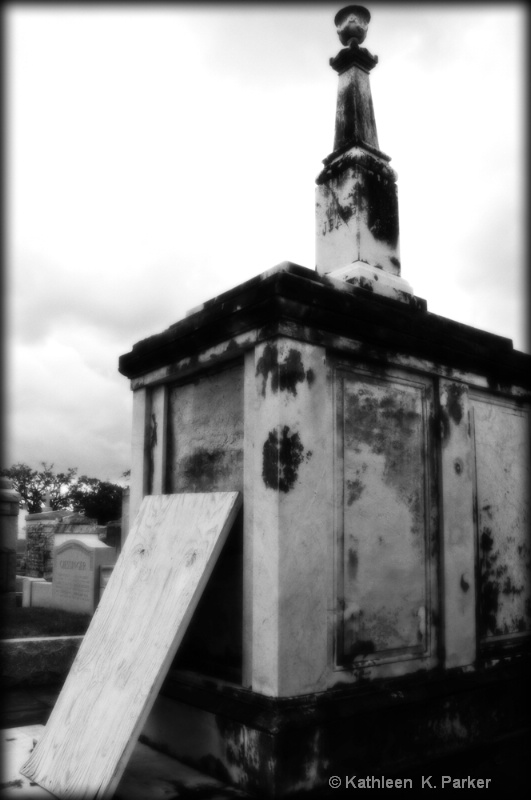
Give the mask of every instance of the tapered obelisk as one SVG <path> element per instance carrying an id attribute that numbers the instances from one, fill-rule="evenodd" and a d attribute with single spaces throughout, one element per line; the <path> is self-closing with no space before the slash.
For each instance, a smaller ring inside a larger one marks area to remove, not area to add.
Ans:
<path id="1" fill-rule="evenodd" d="M 345 46 L 329 63 L 339 76 L 334 150 L 323 162 L 325 166 L 317 179 L 316 204 L 316 267 L 318 272 L 402 301 L 409 301 L 413 293 L 410 285 L 400 277 L 399 229 L 396 173 L 389 165 L 390 159 L 379 147 L 369 79 L 370 72 L 379 59 L 360 45 L 366 38 L 370 17 L 368 10 L 358 5 L 344 7 L 334 18 L 340 40 Z"/>

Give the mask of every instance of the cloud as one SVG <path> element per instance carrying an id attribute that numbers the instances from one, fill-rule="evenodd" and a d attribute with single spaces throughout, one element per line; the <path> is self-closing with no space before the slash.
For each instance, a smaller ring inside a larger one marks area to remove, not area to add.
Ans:
<path id="1" fill-rule="evenodd" d="M 106 376 L 86 363 L 75 348 L 52 339 L 37 346 L 18 345 L 11 350 L 11 378 L 6 396 L 12 435 L 8 444 L 9 462 L 22 461 L 35 466 L 44 461 L 54 463 L 56 469 L 63 470 L 71 466 L 76 467 L 83 473 L 116 481 L 130 465 L 130 449 L 131 399 L 126 380 L 116 375 Z M 118 379 L 126 384 L 117 392 Z"/>
<path id="2" fill-rule="evenodd" d="M 10 449 L 13 459 L 77 467 L 97 477 L 118 477 L 129 466 L 131 394 L 126 379 L 117 373 L 118 357 L 138 341 L 169 327 L 192 307 L 285 260 L 314 267 L 314 179 L 332 147 L 337 78 L 327 61 L 340 47 L 333 23 L 334 8 L 324 5 L 188 6 L 44 9 L 20 6 L 9 9 L 8 175 L 8 266 Z M 396 6 L 377 4 L 365 46 L 381 58 L 371 80 L 380 144 L 398 171 L 403 276 L 435 313 L 510 336 L 522 348 L 521 328 L 522 204 L 523 115 L 522 12 L 520 6 Z M 503 43 L 503 61 L 493 57 Z"/>

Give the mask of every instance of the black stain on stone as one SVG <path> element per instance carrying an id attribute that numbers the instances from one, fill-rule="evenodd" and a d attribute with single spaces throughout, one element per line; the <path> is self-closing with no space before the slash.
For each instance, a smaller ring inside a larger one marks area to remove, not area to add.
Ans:
<path id="1" fill-rule="evenodd" d="M 449 387 L 447 403 L 448 412 L 450 416 L 454 421 L 456 425 L 459 425 L 463 416 L 463 410 L 461 400 L 461 396 L 465 390 L 465 386 L 460 386 L 456 384 L 453 384 Z"/>
<path id="2" fill-rule="evenodd" d="M 311 369 L 305 372 L 300 352 L 294 348 L 290 349 L 287 358 L 283 361 L 279 362 L 277 345 L 267 344 L 257 364 L 256 371 L 256 376 L 262 375 L 261 395 L 265 397 L 268 376 L 271 375 L 271 389 L 275 393 L 279 390 L 288 392 L 296 396 L 297 392 L 297 384 L 307 381 L 310 388 L 316 376 Z"/>
<path id="3" fill-rule="evenodd" d="M 353 550 L 349 550 L 348 561 L 349 577 L 353 580 L 356 578 L 358 570 L 358 565 L 359 561 L 357 553 Z"/>
<path id="4" fill-rule="evenodd" d="M 263 380 L 261 392 L 265 398 L 265 393 L 268 376 L 271 374 L 271 384 L 273 392 L 276 392 L 278 388 L 278 350 L 276 345 L 267 344 L 257 364 L 256 371 L 256 376 L 262 375 Z"/>
<path id="5" fill-rule="evenodd" d="M 384 456 L 382 479 L 398 493 L 399 502 L 407 506 L 411 513 L 411 527 L 416 547 L 422 550 L 424 546 L 424 507 L 421 491 L 418 485 L 418 471 L 423 468 L 423 456 L 418 447 L 423 435 L 423 420 L 417 397 L 398 388 L 388 389 L 382 394 L 380 388 L 367 384 L 358 384 L 345 396 L 344 436 L 345 449 L 361 454 L 365 445 L 377 456 Z M 346 503 L 357 500 L 359 487 L 356 482 L 361 476 L 359 470 L 356 475 L 351 475 L 353 495 L 346 495 Z"/>
<path id="6" fill-rule="evenodd" d="M 204 448 L 199 448 L 195 452 L 183 459 L 182 466 L 182 471 L 188 483 L 196 487 L 206 488 L 212 485 L 226 469 L 225 460 L 225 451 L 218 449 L 210 451 Z"/>
<path id="7" fill-rule="evenodd" d="M 498 635 L 502 633 L 498 626 L 497 616 L 499 608 L 499 600 L 500 588 L 498 580 L 506 570 L 506 567 L 495 567 L 499 554 L 493 552 L 494 543 L 491 530 L 485 527 L 481 533 L 480 542 L 481 583 L 480 596 L 480 634 L 485 637 L 488 633 Z"/>
<path id="8" fill-rule="evenodd" d="M 367 170 L 365 177 L 365 189 L 367 209 L 367 218 L 369 230 L 376 239 L 386 242 L 391 247 L 396 247 L 399 233 L 398 206 L 396 184 L 386 179 L 379 180 L 379 176 Z"/>
<path id="9" fill-rule="evenodd" d="M 485 528 L 482 533 L 480 543 L 481 550 L 485 553 L 491 552 L 493 545 L 493 539 L 491 534 L 491 530 L 489 528 Z"/>
<path id="10" fill-rule="evenodd" d="M 364 289 L 367 291 L 373 292 L 375 290 L 371 281 L 363 277 L 361 277 L 359 281 L 359 284 L 360 288 Z"/>
<path id="11" fill-rule="evenodd" d="M 524 590 L 523 586 L 519 587 L 515 586 L 510 576 L 506 576 L 502 590 L 502 593 L 507 596 L 517 596 L 521 594 Z"/>
<path id="12" fill-rule="evenodd" d="M 269 488 L 287 493 L 292 489 L 298 476 L 298 469 L 304 458 L 304 448 L 297 432 L 290 434 L 290 427 L 284 425 L 280 438 L 276 429 L 270 432 L 263 448 L 263 459 L 262 476 L 265 485 Z"/>
<path id="13" fill-rule="evenodd" d="M 368 655 L 375 652 L 375 646 L 373 640 L 363 640 L 359 639 L 361 640 L 356 641 L 349 650 L 347 656 L 348 658 L 353 659 L 360 656 Z"/>
<path id="14" fill-rule="evenodd" d="M 290 349 L 288 356 L 285 362 L 279 365 L 279 386 L 281 391 L 287 391 L 294 395 L 297 395 L 297 383 L 303 382 L 306 376 L 300 352 L 294 349 Z"/>
<path id="15" fill-rule="evenodd" d="M 250 755 L 255 755 L 254 748 L 243 734 L 245 730 L 244 724 L 221 714 L 216 714 L 215 723 L 224 746 L 223 747 L 224 759 L 228 765 L 244 771 L 251 787 L 259 787 L 264 785 L 266 767 L 261 759 L 250 757 Z M 231 776 L 223 777 L 222 770 L 226 770 L 225 765 L 213 756 L 208 756 L 212 761 L 212 767 L 207 769 L 205 764 L 200 764 L 205 771 L 227 784 L 231 783 Z M 210 795 L 212 798 L 212 789 Z"/>
<path id="16" fill-rule="evenodd" d="M 347 489 L 348 493 L 347 502 L 348 506 L 351 506 L 355 501 L 359 499 L 365 487 L 363 483 L 357 479 L 355 480 L 347 480 Z"/>
<path id="17" fill-rule="evenodd" d="M 152 493 L 153 489 L 154 465 L 154 452 L 157 445 L 157 421 L 155 413 L 151 413 L 149 441 L 148 462 L 148 493 Z"/>

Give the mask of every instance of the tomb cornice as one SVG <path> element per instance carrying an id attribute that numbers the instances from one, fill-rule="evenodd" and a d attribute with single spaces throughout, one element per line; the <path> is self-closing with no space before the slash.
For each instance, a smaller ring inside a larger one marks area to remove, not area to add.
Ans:
<path id="1" fill-rule="evenodd" d="M 313 329 L 336 334 L 389 349 L 389 353 L 403 353 L 439 361 L 452 367 L 487 375 L 492 386 L 517 385 L 531 387 L 531 356 L 514 350 L 511 340 L 428 312 L 425 301 L 416 297 L 409 303 L 399 303 L 394 300 L 325 276 L 318 275 L 312 270 L 287 262 L 232 289 L 207 302 L 193 313 L 162 332 L 141 341 L 119 359 L 119 371 L 128 378 L 136 378 L 185 356 L 193 356 L 208 346 L 228 340 L 242 333 L 285 320 L 309 326 Z"/>

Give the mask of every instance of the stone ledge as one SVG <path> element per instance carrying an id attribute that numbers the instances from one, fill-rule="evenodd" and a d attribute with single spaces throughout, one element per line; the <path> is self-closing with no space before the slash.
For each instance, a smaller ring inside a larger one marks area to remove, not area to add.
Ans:
<path id="1" fill-rule="evenodd" d="M 531 356 L 514 350 L 511 340 L 428 312 L 424 301 L 416 297 L 409 304 L 356 287 L 337 281 L 295 264 L 286 262 L 203 304 L 197 311 L 160 333 L 136 343 L 130 352 L 119 357 L 119 372 L 132 380 L 185 357 L 196 357 L 202 350 L 227 340 L 237 350 L 230 340 L 241 334 L 286 321 L 309 326 L 320 334 L 335 334 L 362 342 L 366 345 L 388 348 L 390 352 L 435 360 L 454 369 L 464 369 L 486 376 L 493 390 L 513 385 L 531 388 Z"/>
<path id="2" fill-rule="evenodd" d="M 83 635 L 73 636 L 35 638 L 27 638 L 4 640 L 0 643 L 1 657 L 1 677 L 3 685 L 7 688 L 58 683 L 64 680 L 72 664 L 82 640 Z"/>

